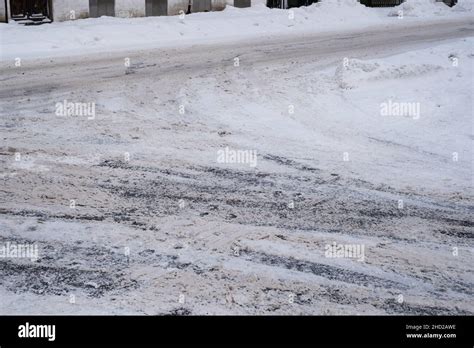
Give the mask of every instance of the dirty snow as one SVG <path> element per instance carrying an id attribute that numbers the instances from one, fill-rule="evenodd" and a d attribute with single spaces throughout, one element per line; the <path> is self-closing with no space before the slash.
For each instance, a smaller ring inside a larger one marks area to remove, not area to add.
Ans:
<path id="1" fill-rule="evenodd" d="M 0 242 L 37 243 L 41 254 L 38 261 L 0 258 L 0 314 L 474 314 L 473 285 L 472 99 L 473 51 L 472 25 L 466 21 L 423 24 L 418 19 L 388 17 L 390 9 L 374 10 L 347 1 L 327 2 L 295 10 L 295 21 L 288 21 L 288 11 L 255 8 L 191 15 L 181 22 L 178 17 L 132 19 L 104 18 L 32 27 L 1 25 L 3 57 L 83 54 L 135 44 L 140 47 L 210 40 L 213 44 L 127 53 L 132 66 L 123 67 L 123 54 L 108 53 L 102 57 L 81 56 L 50 61 L 29 61 L 21 70 L 7 64 L 1 71 L 0 99 L 2 104 L 1 145 Z M 258 166 L 216 163 L 216 152 L 225 147 L 257 150 Z M 96 118 L 55 116 L 55 104 L 64 100 L 97 103 Z M 332 243 L 365 245 L 365 260 L 325 257 L 325 246 Z M 381 105 L 390 101 L 416 103 L 421 107 L 416 115 L 381 115 Z M 376 24 L 388 27 L 374 31 L 334 33 L 328 32 Z M 262 40 L 219 44 L 215 41 L 257 35 Z M 390 31 L 391 26 L 406 21 L 414 26 Z M 291 32 L 296 34 L 271 41 L 267 37 Z M 306 29 L 328 33 L 302 37 Z M 466 15 L 447 8 L 445 17 Z M 322 11 L 340 7 L 341 13 Z"/>

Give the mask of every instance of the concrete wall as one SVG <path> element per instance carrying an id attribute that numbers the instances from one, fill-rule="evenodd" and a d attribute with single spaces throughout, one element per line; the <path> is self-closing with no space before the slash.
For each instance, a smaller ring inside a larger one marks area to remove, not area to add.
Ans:
<path id="1" fill-rule="evenodd" d="M 89 18 L 89 0 L 52 0 L 53 21 L 64 21 L 74 19 Z M 146 0 L 115 0 L 115 15 L 118 17 L 141 17 L 146 15 Z M 179 15 L 180 11 L 187 12 L 189 0 L 168 0 L 168 15 Z M 233 5 L 234 0 L 211 0 L 211 11 L 219 11 L 224 9 L 227 3 Z M 0 0 L 0 22 L 5 22 L 5 11 L 4 0 Z M 8 0 L 6 5 L 10 5 Z"/>
<path id="2" fill-rule="evenodd" d="M 168 15 L 178 15 L 181 10 L 185 13 L 187 13 L 189 0 L 168 0 Z"/>
<path id="3" fill-rule="evenodd" d="M 115 15 L 118 17 L 142 17 L 146 15 L 146 0 L 115 0 Z"/>
<path id="4" fill-rule="evenodd" d="M 71 19 L 71 11 L 75 11 L 75 19 L 88 18 L 89 16 L 89 0 L 53 0 L 53 16 L 54 21 L 63 21 Z M 118 17 L 138 17 L 145 16 L 145 0 L 115 0 L 115 15 Z"/>
<path id="5" fill-rule="evenodd" d="M 168 0 L 168 15 L 179 15 L 180 10 L 184 11 L 185 14 L 187 12 L 189 0 Z M 224 10 L 227 4 L 233 5 L 234 1 L 235 0 L 211 0 L 211 11 L 219 11 Z"/>
<path id="6" fill-rule="evenodd" d="M 226 0 L 212 0 L 211 3 L 212 12 L 213 11 L 220 11 L 225 9 L 226 4 Z"/>
<path id="7" fill-rule="evenodd" d="M 244 7 L 249 7 L 253 4 L 262 4 L 266 5 L 266 0 L 260 0 L 256 1 L 255 0 L 251 0 L 247 1 L 241 1 L 240 3 L 245 2 L 249 5 Z M 224 0 L 224 3 L 231 6 L 238 7 L 239 7 L 239 3 L 236 3 L 234 0 Z"/>
<path id="8" fill-rule="evenodd" d="M 4 0 L 0 0 L 0 23 L 6 21 L 6 11 L 5 4 Z"/>
<path id="9" fill-rule="evenodd" d="M 75 19 L 89 18 L 89 0 L 52 0 L 53 7 L 53 21 L 64 21 L 73 19 L 71 15 L 74 15 Z M 74 13 L 70 12 L 74 10 Z"/>

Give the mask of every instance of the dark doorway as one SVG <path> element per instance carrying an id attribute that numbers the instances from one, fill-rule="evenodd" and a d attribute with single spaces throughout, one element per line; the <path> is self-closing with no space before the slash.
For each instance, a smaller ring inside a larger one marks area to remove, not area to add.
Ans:
<path id="1" fill-rule="evenodd" d="M 40 22 L 46 19 L 51 20 L 51 1 L 45 0 L 11 0 L 10 5 L 10 17 L 14 20 L 19 20 L 36 21 Z"/>
<path id="2" fill-rule="evenodd" d="M 360 3 L 368 7 L 392 7 L 397 6 L 404 2 L 404 0 L 360 0 Z"/>
<path id="3" fill-rule="evenodd" d="M 251 0 L 234 0 L 234 7 L 241 8 L 250 7 L 251 3 Z"/>
<path id="4" fill-rule="evenodd" d="M 192 5 L 192 11 L 193 13 L 198 12 L 204 12 L 211 11 L 211 0 L 193 0 Z"/>
<path id="5" fill-rule="evenodd" d="M 103 16 L 115 16 L 115 0 L 89 0 L 90 13 L 90 17 L 95 18 Z"/>
<path id="6" fill-rule="evenodd" d="M 163 16 L 167 15 L 168 11 L 167 10 L 168 5 L 167 0 L 146 0 L 146 16 Z"/>

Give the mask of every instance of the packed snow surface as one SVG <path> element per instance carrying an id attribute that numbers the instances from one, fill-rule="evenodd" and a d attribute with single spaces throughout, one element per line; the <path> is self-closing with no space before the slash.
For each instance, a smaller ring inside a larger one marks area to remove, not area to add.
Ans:
<path id="1" fill-rule="evenodd" d="M 283 35 L 307 35 L 330 31 L 338 31 L 388 25 L 398 27 L 416 21 L 434 19 L 448 19 L 472 16 L 472 0 L 461 0 L 452 9 L 443 3 L 436 3 L 431 0 L 409 0 L 396 8 L 367 8 L 355 0 L 323 0 L 308 7 L 294 8 L 287 10 L 271 9 L 259 3 L 249 8 L 240 9 L 229 6 L 222 12 L 196 13 L 182 17 L 176 16 L 134 18 L 120 18 L 104 17 L 54 23 L 40 26 L 25 26 L 12 22 L 8 24 L 0 24 L 0 35 L 1 41 L 0 60 L 10 60 L 16 58 L 27 58 L 75 55 L 131 49 L 189 45 L 200 43 L 223 42 L 235 40 L 276 37 Z M 399 9 L 403 11 L 403 18 L 398 18 Z"/>
<path id="2" fill-rule="evenodd" d="M 474 315 L 472 158 L 473 26 L 466 20 L 458 22 L 412 23 L 414 27 L 323 34 L 220 44 L 122 53 L 25 61 L 25 65 L 1 68 L 0 99 L 2 103 L 0 162 L 1 172 L 0 243 L 37 243 L 39 259 L 0 258 L 0 314 L 462 314 Z M 184 29 L 201 22 L 202 33 L 219 32 L 218 20 L 202 21 L 220 16 L 243 30 L 264 30 L 264 23 L 290 31 L 289 23 L 304 28 L 308 18 L 319 11 L 325 3 L 296 11 L 295 22 L 281 21 L 289 12 L 255 8 L 189 16 L 182 24 L 177 18 L 124 20 L 112 19 L 87 20 L 32 28 L 3 26 L 16 33 L 55 30 L 71 40 L 87 37 L 91 27 L 102 28 L 97 39 L 118 44 L 124 23 L 132 38 L 146 27 L 180 26 L 184 36 L 193 33 Z M 56 105 L 65 101 L 96 104 L 95 118 L 58 114 Z M 257 152 L 257 165 L 218 161 L 218 151 L 226 148 Z M 327 245 L 364 245 L 364 258 L 327 257 Z M 388 22 L 399 18 L 374 16 L 374 20 Z M 259 26 L 237 26 L 240 21 L 251 21 Z M 146 41 L 161 31 L 156 28 L 149 37 L 137 39 Z M 117 38 L 106 27 L 110 25 L 118 31 Z M 130 58 L 130 66 L 123 65 L 124 57 Z M 76 34 L 81 25 L 85 36 Z M 357 11 L 372 11 L 355 5 Z M 85 51 L 94 47 L 85 41 Z"/>

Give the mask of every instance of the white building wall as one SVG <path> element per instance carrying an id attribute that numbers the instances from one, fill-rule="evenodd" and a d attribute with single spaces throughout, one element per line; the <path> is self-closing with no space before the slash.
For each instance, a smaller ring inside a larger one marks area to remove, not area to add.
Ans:
<path id="1" fill-rule="evenodd" d="M 64 21 L 74 19 L 89 18 L 89 0 L 52 0 L 53 21 Z M 146 0 L 115 0 L 115 15 L 118 17 L 141 17 L 146 15 Z M 179 15 L 180 11 L 187 12 L 189 0 L 168 0 L 168 15 Z M 211 11 L 219 11 L 224 9 L 227 4 L 233 5 L 233 0 L 211 0 Z M 4 0 L 0 0 L 0 22 L 5 22 L 5 5 Z M 7 1 L 7 5 L 9 8 L 9 1 Z"/>
<path id="2" fill-rule="evenodd" d="M 64 21 L 74 19 L 80 19 L 89 17 L 89 0 L 52 0 L 53 14 L 53 21 Z"/>
<path id="3" fill-rule="evenodd" d="M 115 0 L 115 15 L 118 17 L 142 17 L 146 15 L 146 0 Z"/>

